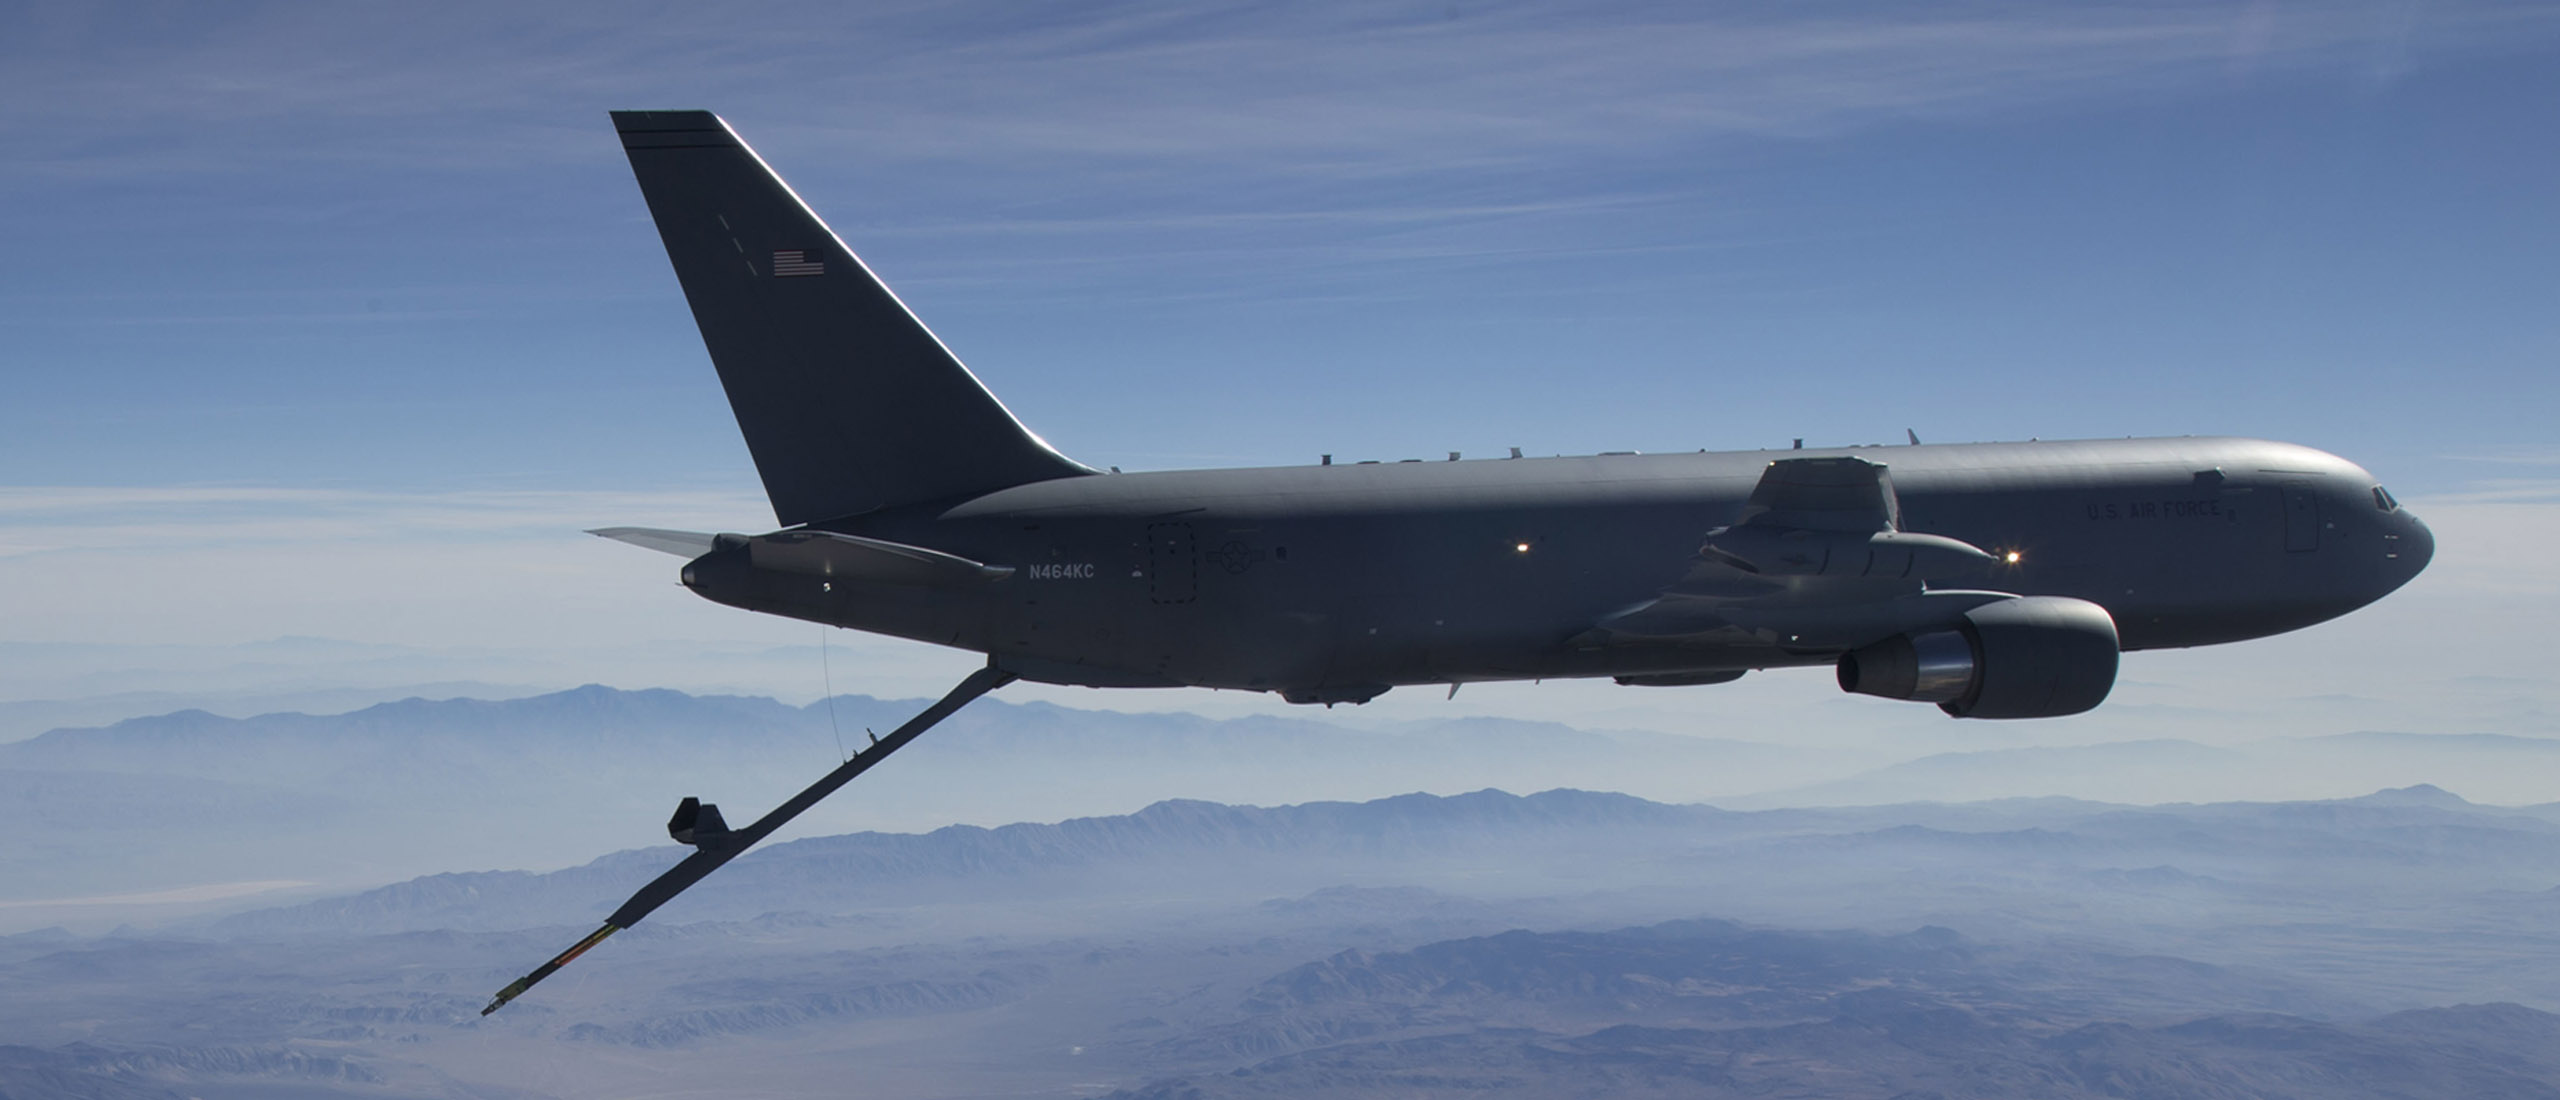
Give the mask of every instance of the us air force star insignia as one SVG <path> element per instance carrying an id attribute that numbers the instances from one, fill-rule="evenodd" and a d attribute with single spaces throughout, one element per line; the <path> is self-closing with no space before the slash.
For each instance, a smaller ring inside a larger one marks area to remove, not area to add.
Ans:
<path id="1" fill-rule="evenodd" d="M 1265 553 L 1249 546 L 1240 540 L 1231 540 L 1216 548 L 1203 554 L 1206 559 L 1224 569 L 1231 574 L 1240 574 L 1266 557 Z"/>

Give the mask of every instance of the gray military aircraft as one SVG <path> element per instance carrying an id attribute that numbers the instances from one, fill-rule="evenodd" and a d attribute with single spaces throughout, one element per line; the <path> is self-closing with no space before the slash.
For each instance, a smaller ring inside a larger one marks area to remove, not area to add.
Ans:
<path id="1" fill-rule="evenodd" d="M 1363 703 L 1396 686 L 1607 675 L 1628 686 L 1706 686 L 1772 667 L 1832 665 L 1843 690 L 1935 705 L 1957 718 L 2032 718 L 2084 713 L 2108 696 L 2123 651 L 2216 644 L 2296 630 L 2364 606 L 2411 580 L 2431 559 L 2432 534 L 2356 464 L 2305 446 L 2240 438 L 2172 438 L 1709 453 L 1337 464 L 1261 469 L 1104 473 L 1068 459 L 1022 425 L 721 119 L 706 111 L 617 112 L 612 116 L 782 529 L 757 536 L 614 527 L 594 533 L 685 557 L 683 585 L 724 605 L 986 653 L 988 664 L 933 707 L 751 827 L 730 831 L 716 808 L 688 798 L 668 828 L 697 851 L 577 946 L 502 993 L 488 1011 L 666 900 L 970 700 L 1015 679 L 1096 687 L 1209 687 L 1273 692 L 1296 703 Z"/>

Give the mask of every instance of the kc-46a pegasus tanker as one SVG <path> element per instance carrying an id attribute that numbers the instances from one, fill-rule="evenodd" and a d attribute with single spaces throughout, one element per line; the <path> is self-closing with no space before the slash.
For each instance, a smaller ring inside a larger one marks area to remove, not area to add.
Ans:
<path id="1" fill-rule="evenodd" d="M 748 536 L 615 527 L 595 533 L 683 556 L 682 583 L 720 604 L 985 653 L 988 664 L 933 707 L 752 827 L 730 830 L 715 808 L 686 799 L 669 831 L 698 850 L 571 950 L 509 989 L 490 1009 L 684 888 L 960 706 L 1014 679 L 1098 687 L 1209 687 L 1272 692 L 1299 703 L 1361 703 L 1397 686 L 1599 676 L 1636 686 L 1712 685 L 1768 668 L 1830 664 L 1843 690 L 1936 705 L 1957 718 L 2036 718 L 2087 712 L 2110 693 L 2121 652 L 2237 641 L 2306 627 L 2362 607 L 2411 580 L 2431 558 L 2431 533 L 2358 465 L 2309 447 L 2244 438 L 2176 438 L 1342 464 L 1105 474 L 1063 456 L 1015 419 L 722 120 L 707 111 L 615 112 L 617 129 L 782 529 Z"/>

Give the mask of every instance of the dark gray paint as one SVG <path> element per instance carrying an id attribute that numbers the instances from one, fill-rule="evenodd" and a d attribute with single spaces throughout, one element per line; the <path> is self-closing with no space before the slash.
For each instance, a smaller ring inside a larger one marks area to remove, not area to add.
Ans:
<path id="1" fill-rule="evenodd" d="M 1946 627 L 1984 603 L 2020 594 L 2080 598 L 2106 609 L 2126 650 L 2219 643 L 2298 629 L 2363 606 L 2403 584 L 2427 564 L 2433 539 L 2412 515 L 2383 503 L 2363 468 L 2312 448 L 2250 439 L 2189 438 L 1515 459 L 1097 475 L 1058 456 L 1021 427 L 716 118 L 705 112 L 617 113 L 616 123 L 783 521 L 952 555 L 988 567 L 946 584 L 872 570 L 847 556 L 782 569 L 757 559 L 754 540 L 733 538 L 686 567 L 685 582 L 707 598 L 739 607 L 989 653 L 996 666 L 1033 680 L 1099 686 L 1198 686 L 1277 691 L 1299 701 L 1358 701 L 1394 685 L 1600 675 L 1656 684 L 1713 683 L 1748 669 L 1817 664 L 1896 635 Z M 1757 577 L 1700 557 L 1708 532 L 1752 518 L 1849 530 L 1880 505 L 1883 529 L 1950 537 L 2005 559 L 1972 578 Z M 1882 504 L 1792 498 L 1745 508 L 1774 461 L 1850 457 L 1887 468 Z M 782 277 L 750 260 L 781 246 L 828 247 L 826 276 Z"/>
<path id="2" fill-rule="evenodd" d="M 616 126 L 780 521 L 785 525 L 1091 471 L 1059 455 L 1018 423 L 744 144 L 708 112 L 616 112 Z"/>

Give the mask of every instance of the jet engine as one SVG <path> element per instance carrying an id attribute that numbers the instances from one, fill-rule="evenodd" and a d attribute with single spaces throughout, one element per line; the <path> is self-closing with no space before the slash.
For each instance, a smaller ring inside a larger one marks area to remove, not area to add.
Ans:
<path id="1" fill-rule="evenodd" d="M 2098 604 L 2073 598 L 2036 596 L 2003 599 L 1974 608 L 1949 627 L 1898 635 L 1843 655 L 1836 669 L 1842 690 L 1896 699 L 1933 702 L 1952 717 L 2031 718 L 2079 714 L 2100 705 L 2112 689 L 2119 662 L 2119 636 L 2110 614 Z"/>

